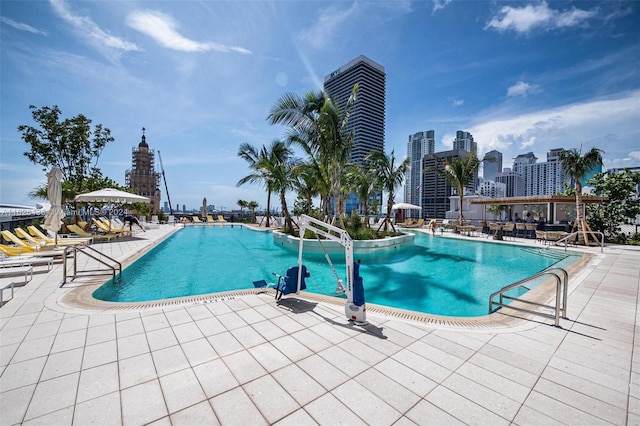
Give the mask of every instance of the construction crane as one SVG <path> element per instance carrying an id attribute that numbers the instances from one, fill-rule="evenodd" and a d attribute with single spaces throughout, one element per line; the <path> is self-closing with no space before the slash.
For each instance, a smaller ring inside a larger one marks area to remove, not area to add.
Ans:
<path id="1" fill-rule="evenodd" d="M 170 214 L 173 215 L 173 211 L 172 206 L 170 199 L 168 188 L 166 180 L 165 173 L 160 153 L 160 151 L 158 151 L 158 155 L 160 163 L 162 176 L 163 178 L 166 194 L 167 192 L 167 196 L 170 212 Z"/>

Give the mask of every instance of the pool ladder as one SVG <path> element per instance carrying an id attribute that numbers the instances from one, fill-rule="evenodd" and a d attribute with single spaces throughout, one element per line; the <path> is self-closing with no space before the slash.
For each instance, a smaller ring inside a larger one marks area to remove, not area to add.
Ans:
<path id="1" fill-rule="evenodd" d="M 565 269 L 558 267 L 554 267 L 545 270 L 539 273 L 504 287 L 498 291 L 491 294 L 489 302 L 489 313 L 494 312 L 494 306 L 497 306 L 496 310 L 500 308 L 507 308 L 529 313 L 554 319 L 555 327 L 560 327 L 559 321 L 560 317 L 567 319 L 567 304 L 568 274 Z M 546 276 L 551 276 L 555 281 L 556 287 L 555 306 L 547 305 L 507 295 L 504 293 L 519 287 L 525 287 L 525 284 Z M 538 310 L 527 309 L 523 307 L 518 307 L 504 302 L 507 300 L 520 302 L 525 304 L 532 305 L 546 309 L 552 309 L 554 313 L 552 314 Z M 494 300 L 496 296 L 499 296 L 499 301 Z"/>
<path id="2" fill-rule="evenodd" d="M 67 283 L 68 278 L 74 279 L 78 277 L 88 276 L 111 275 L 115 282 L 117 276 L 122 274 L 122 266 L 120 262 L 89 246 L 84 244 L 65 246 L 63 260 L 63 277 L 61 286 Z M 108 268 L 106 269 L 78 270 L 77 259 L 78 252 L 87 256 Z M 73 258 L 73 274 L 68 274 L 67 269 L 67 261 L 70 254 Z"/>

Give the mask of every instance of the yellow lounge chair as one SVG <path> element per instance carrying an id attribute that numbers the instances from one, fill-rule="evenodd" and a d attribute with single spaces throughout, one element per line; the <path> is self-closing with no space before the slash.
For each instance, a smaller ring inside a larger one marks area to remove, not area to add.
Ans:
<path id="1" fill-rule="evenodd" d="M 70 231 L 77 235 L 84 238 L 99 239 L 106 239 L 109 241 L 114 238 L 118 237 L 118 234 L 113 233 L 99 234 L 89 234 L 83 229 L 76 225 L 71 224 L 66 226 Z"/>
<path id="2" fill-rule="evenodd" d="M 127 230 L 123 227 L 117 228 L 110 226 L 102 221 L 98 220 L 94 218 L 93 220 L 94 224 L 98 227 L 98 229 L 106 234 L 116 234 L 123 235 L 123 236 L 128 234 L 131 235 L 131 231 Z"/>
<path id="3" fill-rule="evenodd" d="M 34 244 L 51 245 L 56 245 L 56 239 L 52 238 L 37 239 L 32 236 L 21 228 L 19 227 L 14 229 L 15 235 Z M 69 245 L 84 244 L 89 242 L 89 240 L 80 238 L 76 239 L 72 239 L 60 237 L 58 237 L 57 244 L 60 245 Z"/>
<path id="4" fill-rule="evenodd" d="M 207 215 L 207 223 L 215 223 L 215 221 L 213 217 L 211 216 L 213 215 Z"/>
<path id="5" fill-rule="evenodd" d="M 7 230 L 2 230 L 1 234 L 4 239 L 13 243 L 19 247 L 25 248 L 29 248 L 34 250 L 38 250 L 45 244 L 33 244 L 27 241 L 25 241 L 19 238 L 11 232 Z"/>
<path id="6" fill-rule="evenodd" d="M 217 215 L 218 221 L 218 222 L 222 222 L 223 223 L 228 222 L 224 219 L 223 215 Z"/>
<path id="7" fill-rule="evenodd" d="M 8 246 L 0 243 L 0 252 L 7 256 L 13 257 L 28 256 L 47 257 L 62 256 L 65 252 L 62 250 L 52 250 L 36 251 L 33 249 L 21 247 Z"/>
<path id="8" fill-rule="evenodd" d="M 406 224 L 405 227 L 412 228 L 422 228 L 424 224 L 424 219 L 422 218 L 420 218 L 416 223 Z"/>
<path id="9" fill-rule="evenodd" d="M 205 223 L 203 222 L 202 222 L 198 216 L 192 216 L 192 219 L 193 223 Z"/>

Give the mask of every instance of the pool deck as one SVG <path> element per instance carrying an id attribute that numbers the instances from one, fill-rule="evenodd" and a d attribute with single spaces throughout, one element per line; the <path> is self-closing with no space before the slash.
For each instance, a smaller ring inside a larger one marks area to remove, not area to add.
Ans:
<path id="1" fill-rule="evenodd" d="M 424 424 L 551 425 L 640 424 L 640 362 L 635 358 L 640 282 L 640 247 L 608 245 L 601 254 L 599 248 L 588 248 L 595 260 L 569 280 L 568 316 L 557 329 L 544 319 L 511 321 L 503 327 L 471 328 L 428 324 L 377 313 L 368 313 L 368 327 L 350 325 L 341 306 L 287 296 L 278 305 L 270 294 L 248 295 L 138 309 L 86 310 L 61 303 L 62 296 L 82 283 L 61 286 L 62 264 L 56 263 L 50 272 L 45 266 L 35 266 L 32 282 L 16 289 L 14 298 L 0 308 L 0 424 L 77 425 L 162 425 L 363 424 L 386 425 Z M 174 230 L 169 224 L 127 238 L 92 245 L 120 261 L 140 253 Z M 444 238 L 486 239 L 445 234 Z M 531 241 L 517 240 L 518 244 L 542 246 Z"/>

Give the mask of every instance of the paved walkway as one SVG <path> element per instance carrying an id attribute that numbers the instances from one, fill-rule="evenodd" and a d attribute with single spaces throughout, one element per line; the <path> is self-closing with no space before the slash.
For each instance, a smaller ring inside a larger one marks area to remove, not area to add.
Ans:
<path id="1" fill-rule="evenodd" d="M 570 279 L 569 320 L 561 320 L 562 330 L 543 322 L 525 321 L 510 329 L 469 329 L 429 325 L 382 315 L 368 314 L 369 326 L 362 328 L 349 325 L 340 306 L 289 298 L 279 305 L 267 294 L 237 297 L 211 302 L 135 310 L 92 312 L 68 308 L 59 304 L 60 296 L 70 290 L 60 288 L 62 272 L 60 263 L 50 272 L 39 266 L 32 282 L 16 290 L 15 298 L 0 308 L 0 425 L 27 424 L 66 425 L 209 425 L 312 424 L 329 425 L 482 424 L 553 425 L 640 424 L 640 364 L 635 356 L 640 276 L 640 252 L 632 247 L 609 246 L 588 267 Z M 174 228 L 164 225 L 133 238 L 94 245 L 122 260 L 151 246 Z"/>

